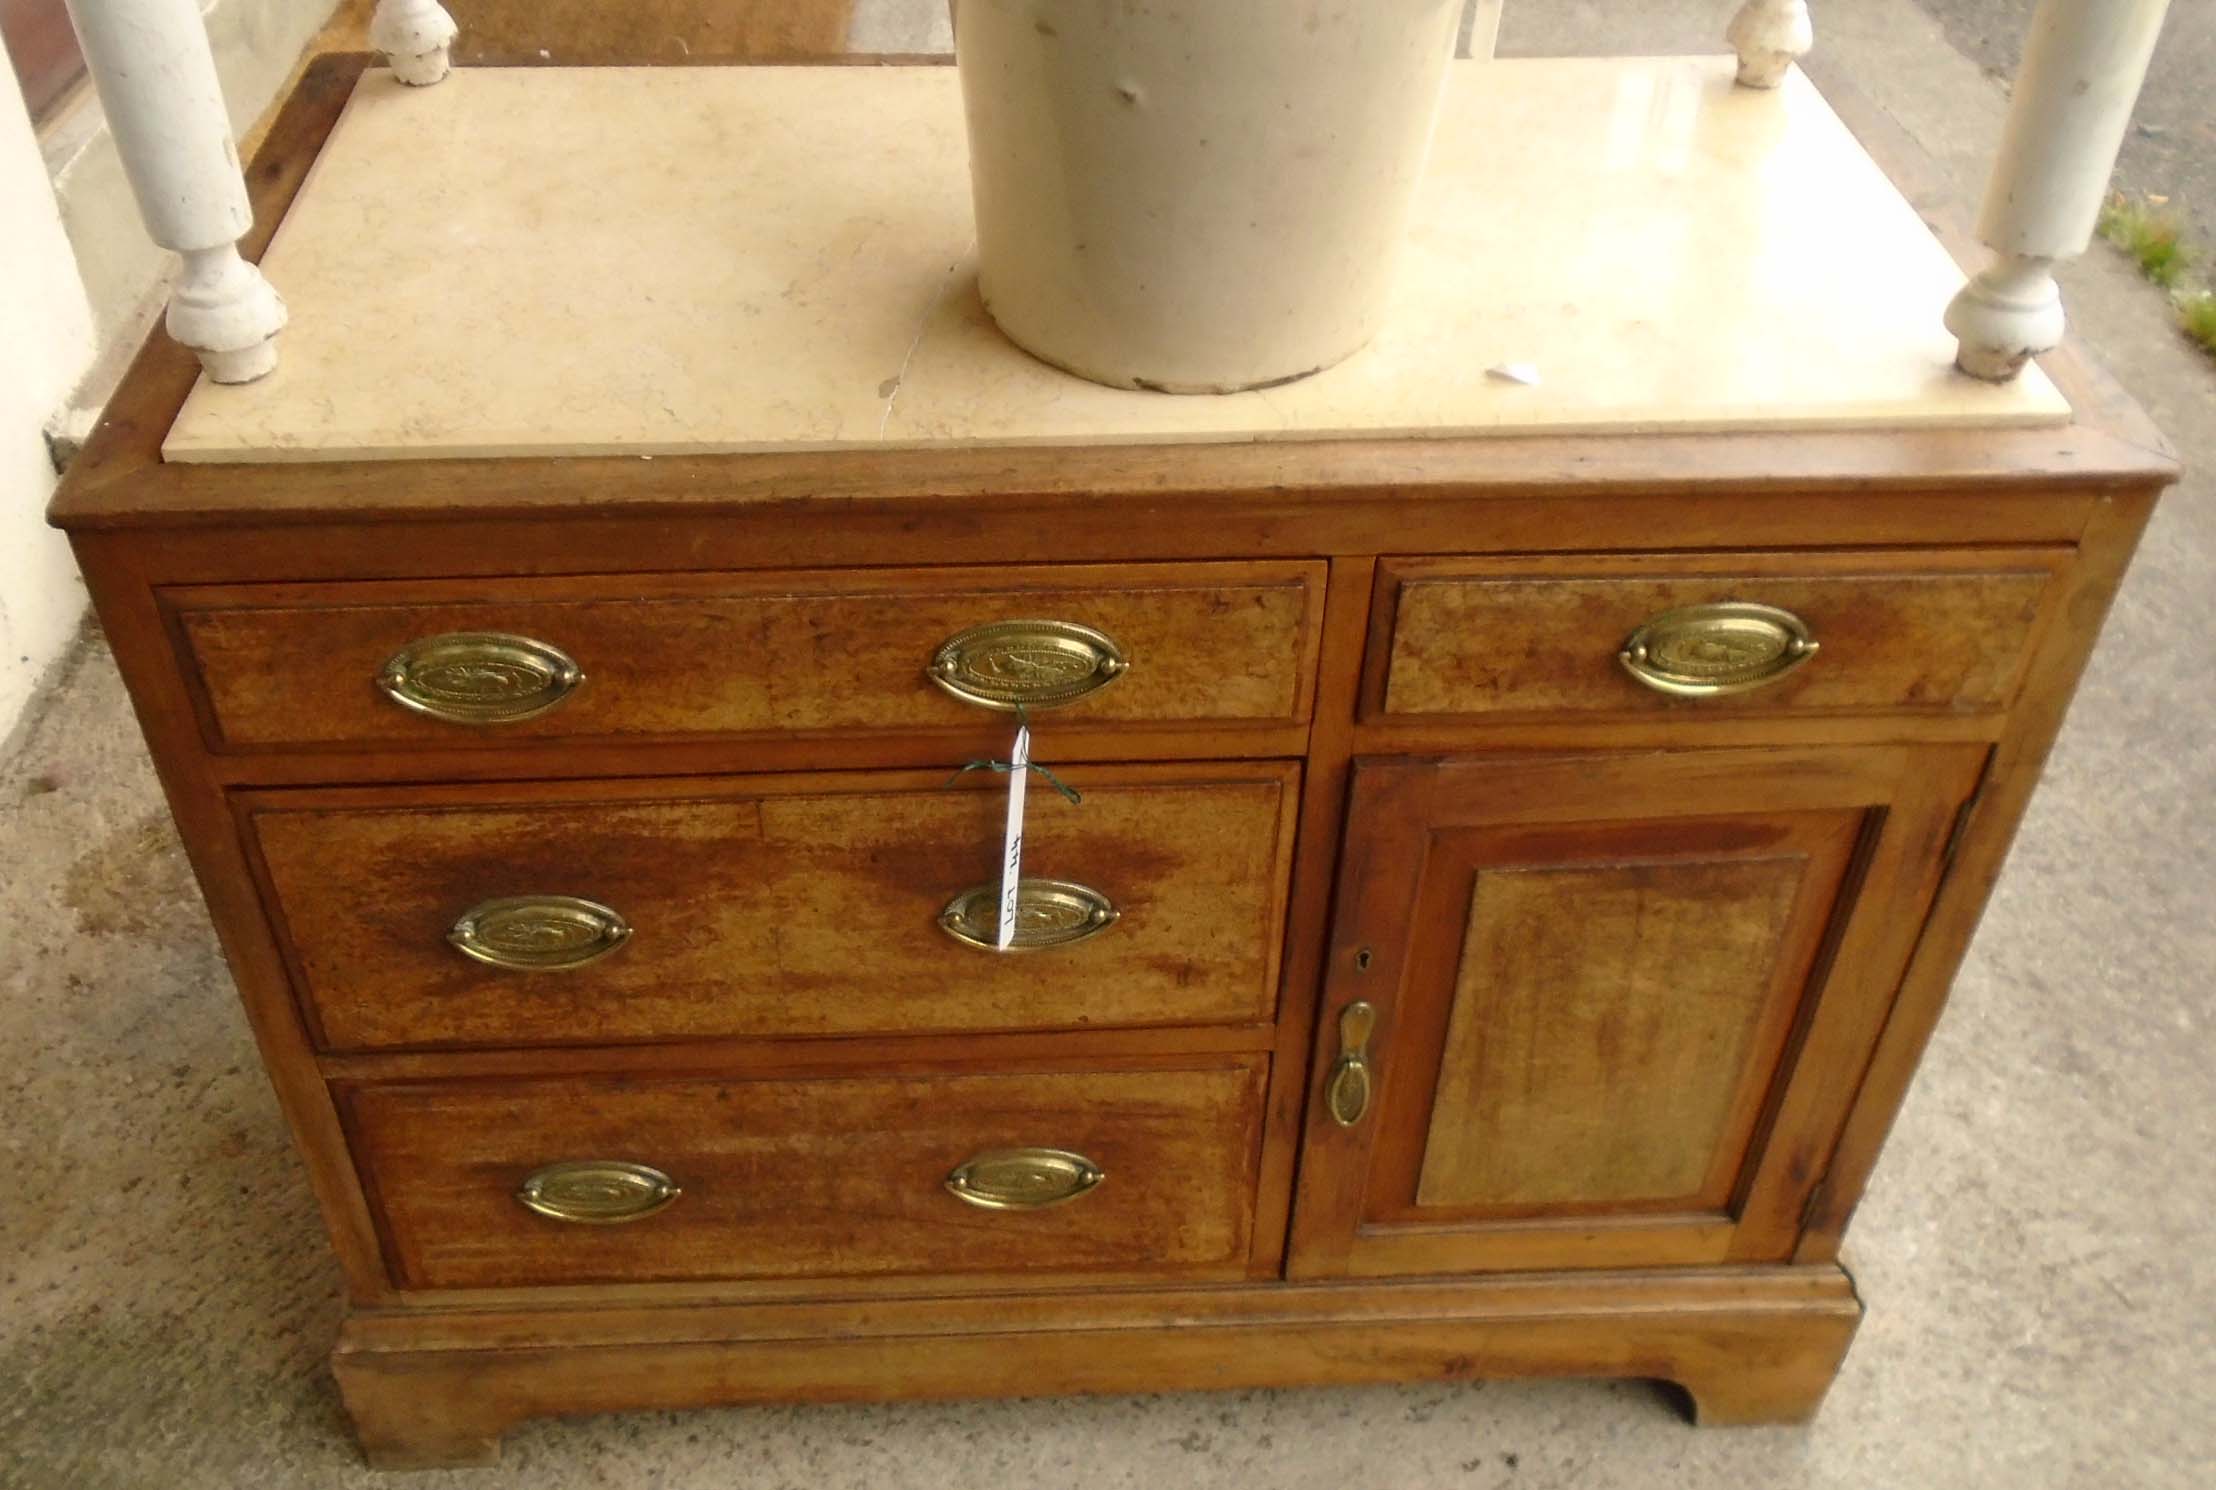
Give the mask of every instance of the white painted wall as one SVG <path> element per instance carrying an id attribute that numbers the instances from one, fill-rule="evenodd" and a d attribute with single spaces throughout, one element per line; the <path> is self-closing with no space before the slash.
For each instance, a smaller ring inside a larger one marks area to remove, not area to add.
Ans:
<path id="1" fill-rule="evenodd" d="M 118 376 L 159 311 L 175 261 L 152 244 L 140 221 L 97 101 L 88 87 L 33 133 L 10 68 L 0 59 L 0 742 L 10 738 L 37 683 L 61 656 L 82 617 L 86 598 L 64 540 L 44 525 L 43 509 L 56 481 L 42 429 L 72 398 L 102 403 L 112 390 L 97 383 Z M 336 0 L 200 0 L 234 129 L 242 135 L 266 111 L 332 10 Z"/>
<path id="2" fill-rule="evenodd" d="M 40 127 L 41 141 L 104 350 L 115 342 L 137 343 L 154 320 L 166 295 L 162 282 L 174 262 L 146 236 L 96 98 L 88 87 Z M 261 118 L 334 8 L 335 0 L 200 0 L 234 132 L 242 137 Z"/>
<path id="3" fill-rule="evenodd" d="M 47 420 L 61 407 L 92 361 L 95 349 L 92 312 L 62 223 L 45 162 L 11 69 L 0 66 L 0 209 L 8 224 L 0 234 L 0 739 L 10 733 L 39 679 L 64 651 L 81 618 L 86 598 L 64 539 L 44 524 L 43 510 L 57 480 L 43 432 Z"/>

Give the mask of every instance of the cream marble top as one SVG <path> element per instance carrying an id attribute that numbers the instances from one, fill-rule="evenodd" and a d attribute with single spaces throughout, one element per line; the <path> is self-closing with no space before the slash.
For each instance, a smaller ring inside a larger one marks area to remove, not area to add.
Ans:
<path id="1" fill-rule="evenodd" d="M 1728 59 L 1580 59 L 1457 64 L 1388 331 L 1351 360 L 1296 385 L 1218 398 L 1106 390 L 1039 364 L 998 335 L 976 298 L 962 112 L 951 67 L 468 69 L 427 90 L 366 74 L 263 261 L 293 313 L 277 371 L 258 384 L 194 389 L 163 447 L 172 461 L 253 461 L 1303 438 L 1352 435 L 2004 425 L 2064 422 L 2069 407 L 2041 372 L 1997 388 L 1955 374 L 1940 315 L 1961 274 L 1813 87 L 1796 72 L 1776 93 L 1734 89 Z M 1503 363 L 1535 364 L 1537 387 L 1487 377 Z"/>

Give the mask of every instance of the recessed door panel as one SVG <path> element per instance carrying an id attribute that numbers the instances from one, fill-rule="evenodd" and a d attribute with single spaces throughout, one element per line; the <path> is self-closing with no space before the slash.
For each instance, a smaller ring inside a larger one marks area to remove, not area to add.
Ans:
<path id="1" fill-rule="evenodd" d="M 1510 864 L 1478 868 L 1467 904 L 1467 927 L 1454 971 L 1438 1084 L 1430 1108 L 1414 1201 L 1419 1208 L 1525 1213 L 1554 1207 L 1716 1202 L 1712 1181 L 1723 1150 L 1744 1147 L 1751 1067 L 1775 1055 L 1822 904 L 1794 915 L 1812 864 L 1808 854 L 1782 851 L 1756 857 L 1687 857 L 1576 865 Z"/>
<path id="2" fill-rule="evenodd" d="M 1363 762 L 1358 766 L 1317 1062 L 1319 1088 L 1338 1064 L 1343 1010 L 1360 1001 L 1374 1010 L 1364 1058 L 1372 1098 L 1352 1123 L 1313 1095 L 1291 1267 L 1297 1275 L 1714 1263 L 1786 1257 L 1937 880 L 1946 832 L 1982 764 L 1982 747 L 1731 750 L 1542 759 Z"/>

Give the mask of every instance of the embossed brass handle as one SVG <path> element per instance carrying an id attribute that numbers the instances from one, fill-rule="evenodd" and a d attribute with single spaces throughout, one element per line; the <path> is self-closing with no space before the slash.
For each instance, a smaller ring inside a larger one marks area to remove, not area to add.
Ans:
<path id="1" fill-rule="evenodd" d="M 564 896 L 527 896 L 488 900 L 466 911 L 449 930 L 448 941 L 466 956 L 487 965 L 515 971 L 564 971 L 583 967 L 620 949 L 633 934 L 630 926 L 618 912 L 596 902 Z"/>
<path id="2" fill-rule="evenodd" d="M 1048 620 L 1009 620 L 972 627 L 949 638 L 938 647 L 927 668 L 930 679 L 952 696 L 982 707 L 1004 711 L 1049 709 L 1074 702 L 1111 684 L 1131 667 L 1118 642 L 1101 631 L 1071 622 Z"/>
<path id="3" fill-rule="evenodd" d="M 1105 932 L 1120 918 L 1120 912 L 1103 892 L 1075 882 L 1025 877 L 1018 886 L 1016 935 L 1009 952 L 1029 952 L 1072 946 Z M 948 934 L 969 947 L 997 952 L 999 884 L 989 883 L 966 890 L 950 901 L 940 914 L 939 924 Z"/>
<path id="4" fill-rule="evenodd" d="M 946 1189 L 970 1205 L 989 1210 L 1028 1211 L 1046 1209 L 1073 1201 L 1097 1188 L 1106 1177 L 1102 1169 L 1081 1154 L 1048 1148 L 1024 1148 L 980 1153 L 958 1166 L 945 1178 Z"/>
<path id="5" fill-rule="evenodd" d="M 1618 658 L 1634 679 L 1657 691 L 1679 697 L 1713 697 L 1741 693 L 1776 683 L 1806 663 L 1819 648 L 1803 619 L 1777 607 L 1743 602 L 1726 602 L 1677 608 L 1657 616 L 1638 628 L 1625 642 Z"/>
<path id="6" fill-rule="evenodd" d="M 416 713 L 451 722 L 482 725 L 509 723 L 536 717 L 561 704 L 584 682 L 584 675 L 574 659 L 551 644 L 518 635 L 470 632 L 445 634 L 416 641 L 391 658 L 379 672 L 376 683 L 392 701 Z"/>
<path id="7" fill-rule="evenodd" d="M 1375 1008 L 1366 1001 L 1355 1001 L 1344 1008 L 1339 1023 L 1341 1052 L 1326 1086 L 1326 1105 L 1332 1120 L 1342 1127 L 1353 1127 L 1365 1117 L 1373 1098 L 1374 1080 L 1367 1048 L 1376 1023 Z"/>
<path id="8" fill-rule="evenodd" d="M 623 1160 L 564 1161 L 543 1167 L 527 1177 L 517 1191 L 517 1200 L 531 1211 L 554 1220 L 577 1224 L 610 1225 L 640 1220 L 663 1210 L 683 1193 L 669 1175 L 652 1167 Z"/>

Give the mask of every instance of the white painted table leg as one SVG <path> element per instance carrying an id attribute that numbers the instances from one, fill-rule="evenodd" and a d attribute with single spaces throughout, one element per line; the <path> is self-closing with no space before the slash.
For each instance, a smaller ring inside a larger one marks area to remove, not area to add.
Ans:
<path id="1" fill-rule="evenodd" d="M 1806 0 L 1746 0 L 1727 29 L 1727 40 L 1738 55 L 1737 81 L 1744 86 L 1766 89 L 1779 87 L 1792 64 L 1812 51 L 1814 40 L 1812 20 Z"/>
<path id="2" fill-rule="evenodd" d="M 369 29 L 370 44 L 383 54 L 396 77 L 405 84 L 425 86 L 439 82 L 450 70 L 450 46 L 459 32 L 455 21 L 437 0 L 378 0 Z"/>
<path id="3" fill-rule="evenodd" d="M 2118 153 L 2149 64 L 2169 0 L 2043 0 L 2032 23 L 2005 133 L 1979 221 L 1979 238 L 1999 256 L 1958 295 L 1946 312 L 1945 325 L 1959 340 L 1958 367 L 1990 382 L 2012 379 L 2029 359 L 2060 344 L 2065 318 L 2052 270 L 2057 261 L 2080 255 L 2090 242 Z"/>
<path id="4" fill-rule="evenodd" d="M 172 337 L 196 352 L 211 378 L 228 383 L 252 381 L 273 369 L 278 357 L 274 338 L 287 319 L 283 303 L 257 269 L 241 260 L 234 245 L 252 225 L 252 213 L 205 28 L 195 0 L 67 0 L 82 51 L 148 231 L 157 244 L 183 255 L 184 274 L 168 308 L 166 325 Z"/>
<path id="5" fill-rule="evenodd" d="M 1496 54 L 1504 0 L 1476 0 L 1465 19 L 1468 27 L 1462 55 L 1475 60 L 1491 60 Z"/>

